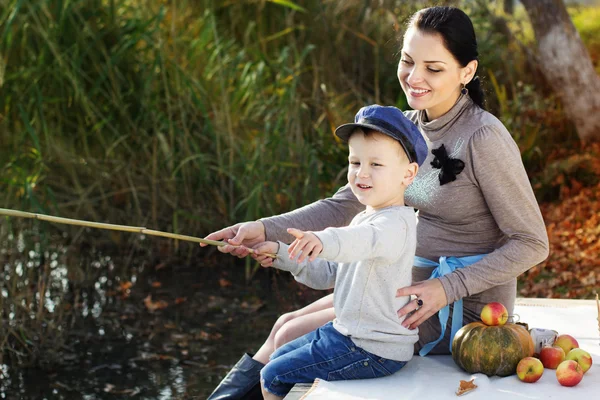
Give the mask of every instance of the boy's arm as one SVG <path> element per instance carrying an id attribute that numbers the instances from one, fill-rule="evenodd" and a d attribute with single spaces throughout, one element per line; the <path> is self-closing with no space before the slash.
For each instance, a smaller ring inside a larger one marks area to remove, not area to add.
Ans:
<path id="1" fill-rule="evenodd" d="M 287 228 L 292 227 L 305 231 L 319 231 L 331 226 L 336 227 L 348 225 L 354 216 L 365 209 L 365 206 L 360 203 L 356 198 L 347 184 L 336 192 L 332 197 L 312 203 L 296 210 L 283 214 L 271 217 L 260 219 L 265 228 L 265 232 L 266 240 L 273 241 L 281 241 L 287 243 L 291 243 L 295 237 L 286 232 Z"/>
<path id="2" fill-rule="evenodd" d="M 294 260 L 290 259 L 288 253 L 288 245 L 280 242 L 277 257 L 273 263 L 273 267 L 283 270 L 291 272 L 297 281 L 315 289 L 321 290 L 334 288 L 338 264 L 335 262 L 331 262 L 318 258 L 311 262 L 305 261 L 298 263 Z"/>
<path id="3" fill-rule="evenodd" d="M 404 251 L 408 230 L 408 222 L 395 212 L 384 212 L 367 222 L 340 228 L 328 228 L 319 232 L 312 232 L 322 241 L 323 249 L 318 257 L 337 262 L 352 262 L 375 258 L 384 258 L 392 260 L 398 259 Z"/>

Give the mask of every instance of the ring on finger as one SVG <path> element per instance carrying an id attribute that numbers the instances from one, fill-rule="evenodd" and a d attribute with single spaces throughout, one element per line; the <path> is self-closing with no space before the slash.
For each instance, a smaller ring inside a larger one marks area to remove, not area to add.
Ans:
<path id="1" fill-rule="evenodd" d="M 424 304 L 423 300 L 419 298 L 418 297 L 416 301 L 417 305 L 417 310 L 421 308 Z"/>

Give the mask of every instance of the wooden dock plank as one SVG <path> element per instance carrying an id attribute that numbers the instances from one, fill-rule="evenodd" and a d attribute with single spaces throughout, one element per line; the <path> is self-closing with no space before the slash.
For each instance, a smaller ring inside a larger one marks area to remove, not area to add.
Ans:
<path id="1" fill-rule="evenodd" d="M 312 384 L 306 383 L 302 383 L 300 384 L 296 384 L 284 399 L 285 400 L 299 400 L 312 386 Z"/>

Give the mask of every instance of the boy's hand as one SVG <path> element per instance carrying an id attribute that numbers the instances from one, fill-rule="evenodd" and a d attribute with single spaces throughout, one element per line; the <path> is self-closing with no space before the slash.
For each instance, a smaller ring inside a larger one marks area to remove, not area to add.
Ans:
<path id="1" fill-rule="evenodd" d="M 279 247 L 278 243 L 274 242 L 266 241 L 268 242 L 263 242 L 253 247 L 254 251 L 259 253 L 263 253 L 263 254 L 251 253 L 251 257 L 260 263 L 262 267 L 272 267 L 274 259 L 266 255 L 264 253 L 277 254 Z"/>
<path id="2" fill-rule="evenodd" d="M 296 238 L 289 247 L 288 251 L 290 259 L 294 260 L 299 253 L 301 256 L 295 261 L 301 263 L 309 255 L 309 261 L 314 261 L 323 249 L 322 241 L 312 232 L 305 232 L 294 228 L 290 228 L 286 231 Z"/>

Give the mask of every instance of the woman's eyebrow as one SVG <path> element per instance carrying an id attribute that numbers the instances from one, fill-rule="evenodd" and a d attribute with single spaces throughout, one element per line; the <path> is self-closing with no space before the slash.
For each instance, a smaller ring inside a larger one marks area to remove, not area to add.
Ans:
<path id="1" fill-rule="evenodd" d="M 425 61 L 423 62 L 429 64 L 434 63 L 439 63 L 446 64 L 446 62 L 442 61 L 435 61 L 431 60 L 433 61 Z M 402 51 L 403 54 L 409 58 L 413 59 L 412 58 L 409 54 L 404 51 Z"/>

